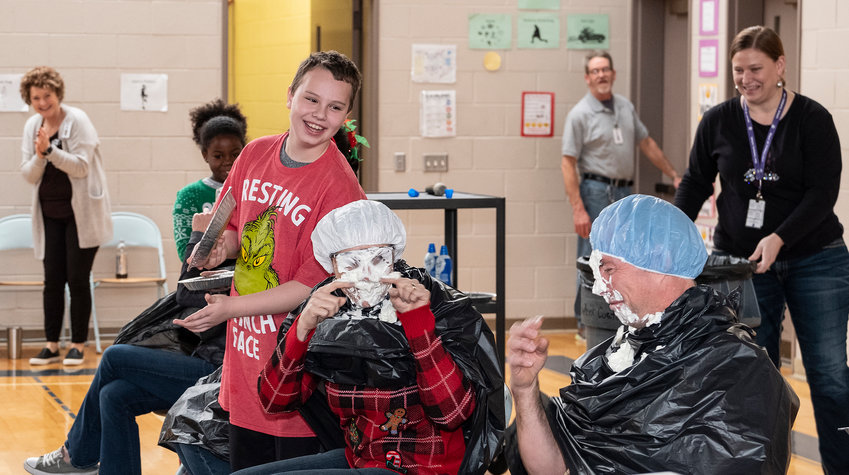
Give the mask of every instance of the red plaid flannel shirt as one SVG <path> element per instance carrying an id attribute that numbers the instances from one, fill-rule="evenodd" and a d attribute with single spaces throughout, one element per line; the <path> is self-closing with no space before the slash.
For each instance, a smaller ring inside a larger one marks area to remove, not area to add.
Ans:
<path id="1" fill-rule="evenodd" d="M 346 455 L 351 468 L 382 467 L 411 475 L 457 473 L 465 451 L 465 443 L 461 426 L 472 414 L 475 406 L 474 390 L 436 336 L 434 317 L 428 305 L 398 315 L 416 361 L 417 385 L 394 390 L 326 383 L 328 405 L 338 417 L 347 442 Z M 310 397 L 318 382 L 311 374 L 304 372 L 304 360 L 311 332 L 303 343 L 296 336 L 297 319 L 261 373 L 260 400 L 265 410 L 270 413 L 295 410 Z"/>

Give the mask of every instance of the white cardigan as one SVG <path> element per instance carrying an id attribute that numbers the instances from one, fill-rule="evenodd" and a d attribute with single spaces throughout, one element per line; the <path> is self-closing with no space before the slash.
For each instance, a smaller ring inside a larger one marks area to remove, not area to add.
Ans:
<path id="1" fill-rule="evenodd" d="M 35 255 L 36 259 L 43 259 L 45 242 L 43 218 L 38 195 L 38 191 L 48 160 L 56 167 L 68 175 L 72 188 L 71 204 L 76 222 L 79 244 L 82 249 L 103 245 L 112 238 L 111 208 L 99 146 L 99 140 L 96 130 L 86 114 L 81 109 L 61 104 L 65 117 L 59 129 L 59 137 L 63 149 L 54 148 L 47 157 L 43 158 L 36 152 L 34 142 L 42 122 L 42 117 L 38 114 L 31 116 L 25 124 L 22 142 L 22 160 L 20 168 L 25 179 L 34 185 L 32 197 L 33 232 Z"/>

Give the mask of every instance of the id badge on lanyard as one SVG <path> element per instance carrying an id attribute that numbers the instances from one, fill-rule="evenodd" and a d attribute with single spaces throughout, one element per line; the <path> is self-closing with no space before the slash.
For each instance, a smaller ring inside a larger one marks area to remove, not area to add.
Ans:
<path id="1" fill-rule="evenodd" d="M 748 184 L 757 181 L 758 191 L 755 199 L 750 199 L 747 212 L 745 226 L 749 228 L 759 229 L 763 227 L 765 211 L 765 201 L 762 194 L 762 183 L 765 178 L 770 181 L 778 181 L 778 174 L 772 173 L 766 178 L 764 171 L 767 156 L 786 102 L 787 94 L 784 89 L 772 123 L 764 143 L 764 147 L 760 155 L 757 151 L 752 123 L 749 113 L 749 108 L 744 98 L 743 103 L 744 115 L 746 122 L 747 132 L 754 168 L 744 173 L 744 179 Z"/>
<path id="2" fill-rule="evenodd" d="M 750 199 L 746 217 L 746 221 L 745 226 L 750 228 L 761 229 L 764 221 L 765 207 L 765 201 L 757 199 Z"/>
<path id="3" fill-rule="evenodd" d="M 624 144 L 624 140 L 621 128 L 619 128 L 618 124 L 614 126 L 613 131 L 613 135 L 614 143 L 618 145 Z"/>

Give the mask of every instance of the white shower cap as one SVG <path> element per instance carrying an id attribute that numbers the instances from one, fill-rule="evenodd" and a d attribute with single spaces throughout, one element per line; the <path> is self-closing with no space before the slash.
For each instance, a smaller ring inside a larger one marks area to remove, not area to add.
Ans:
<path id="1" fill-rule="evenodd" d="M 395 262 L 400 259 L 404 251 L 406 243 L 406 231 L 399 217 L 383 203 L 367 200 L 359 200 L 332 210 L 318 222 L 312 234 L 313 249 L 315 258 L 327 272 L 332 273 L 331 253 L 363 245 L 371 245 L 388 244 L 393 246 Z"/>
<path id="2" fill-rule="evenodd" d="M 610 256 L 618 258 L 638 268 L 648 271 L 690 279 L 695 279 L 702 271 L 708 257 L 704 242 L 694 223 L 680 210 L 670 203 L 652 196 L 635 194 L 622 199 L 606 207 L 592 224 L 590 240 L 593 249 Z"/>

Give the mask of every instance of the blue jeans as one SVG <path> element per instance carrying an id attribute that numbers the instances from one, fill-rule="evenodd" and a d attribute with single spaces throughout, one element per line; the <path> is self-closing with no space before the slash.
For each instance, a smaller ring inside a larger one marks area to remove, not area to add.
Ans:
<path id="1" fill-rule="evenodd" d="M 785 304 L 789 310 L 801 350 L 802 359 L 810 389 L 823 467 L 826 473 L 849 474 L 849 434 L 837 428 L 849 426 L 849 368 L 847 364 L 847 320 L 849 316 L 849 253 L 841 240 L 808 257 L 775 262 L 768 272 L 754 275 L 753 280 L 762 318 L 760 327 L 756 331 L 756 342 L 765 347 L 775 366 L 780 366 L 779 344 Z"/>
<path id="2" fill-rule="evenodd" d="M 175 444 L 176 451 L 183 466 L 191 475 L 226 475 L 231 473 L 230 465 L 229 461 L 222 460 L 202 446 L 185 444 Z"/>
<path id="3" fill-rule="evenodd" d="M 91 467 L 100 462 L 99 474 L 141 474 L 139 437 L 135 417 L 152 411 L 169 409 L 189 386 L 194 385 L 197 380 L 215 370 L 216 366 L 199 358 L 162 350 L 120 344 L 111 346 L 105 350 L 92 382 L 67 437 L 66 445 L 74 466 L 81 468 Z"/>
<path id="4" fill-rule="evenodd" d="M 609 205 L 631 194 L 633 189 L 630 186 L 622 187 L 613 186 L 596 180 L 585 179 L 580 182 L 580 194 L 586 211 L 590 218 L 591 222 L 595 220 L 603 209 Z M 581 316 L 581 308 L 580 273 L 578 271 L 576 281 L 576 296 L 574 306 L 574 313 L 579 328 L 583 327 Z M 576 258 L 589 255 L 592 250 L 589 240 L 578 235 L 577 253 Z"/>
<path id="5" fill-rule="evenodd" d="M 367 468 L 361 469 L 351 468 L 345 456 L 345 449 L 340 448 L 323 453 L 274 462 L 237 471 L 233 475 L 270 475 L 283 473 L 301 475 L 323 475 L 346 474 L 375 475 L 384 475 L 397 472 L 388 469 L 378 468 Z"/>

